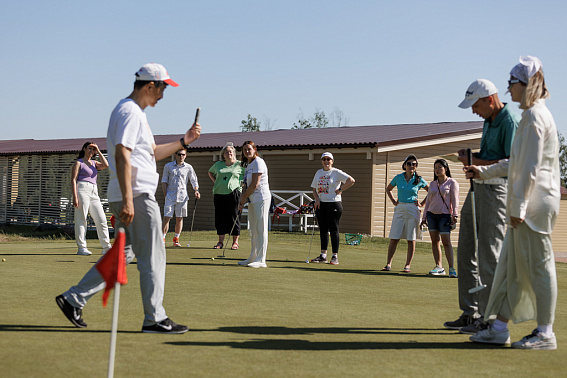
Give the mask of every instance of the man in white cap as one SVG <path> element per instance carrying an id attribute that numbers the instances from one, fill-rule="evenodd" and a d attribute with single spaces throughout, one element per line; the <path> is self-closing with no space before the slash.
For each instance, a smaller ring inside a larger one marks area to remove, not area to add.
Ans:
<path id="1" fill-rule="evenodd" d="M 188 331 L 188 327 L 177 324 L 168 318 L 162 304 L 164 295 L 166 253 L 163 238 L 160 210 L 154 196 L 158 185 L 159 177 L 157 170 L 156 161 L 170 156 L 181 148 L 185 148 L 200 136 L 201 128 L 197 122 L 179 139 L 174 139 L 169 143 L 156 145 L 144 111 L 147 106 L 154 107 L 163 96 L 165 88 L 169 85 L 177 87 L 177 83 L 172 80 L 163 66 L 159 64 L 150 63 L 145 65 L 135 74 L 136 78 L 133 91 L 128 98 L 121 100 L 112 112 L 107 133 L 107 147 L 110 172 L 110 180 L 108 186 L 108 197 L 110 208 L 116 218 L 116 228 L 124 228 L 126 233 L 126 259 L 128 263 L 137 257 L 137 267 L 140 274 L 140 285 L 145 316 L 142 331 L 148 333 L 180 334 Z M 76 327 L 83 328 L 87 326 L 82 317 L 82 309 L 93 295 L 105 288 L 105 282 L 94 265 L 78 284 L 56 298 L 56 302 L 65 315 Z"/>
<path id="2" fill-rule="evenodd" d="M 478 250 L 478 262 L 475 253 L 475 245 L 471 193 L 469 192 L 462 208 L 457 254 L 458 268 L 458 284 L 459 304 L 462 314 L 457 320 L 443 323 L 446 328 L 458 330 L 462 333 L 474 334 L 484 327 L 483 318 L 506 229 L 505 223 L 507 184 L 506 177 L 487 180 L 475 180 L 474 184 Z M 488 80 L 478 79 L 473 82 L 466 91 L 465 98 L 458 106 L 463 109 L 472 108 L 472 112 L 485 120 L 479 153 L 473 153 L 472 165 L 490 165 L 510 156 L 512 142 L 520 119 L 519 115 L 510 111 L 510 107 L 499 99 L 496 86 Z M 468 291 L 477 286 L 477 273 L 486 288 L 472 294 Z M 468 165 L 465 148 L 458 151 L 459 159 L 464 165 Z"/>

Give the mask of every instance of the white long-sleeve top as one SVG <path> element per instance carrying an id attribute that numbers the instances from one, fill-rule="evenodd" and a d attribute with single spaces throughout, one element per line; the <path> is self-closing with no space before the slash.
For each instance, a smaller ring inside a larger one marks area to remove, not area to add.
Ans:
<path id="1" fill-rule="evenodd" d="M 510 158 L 502 160 L 490 166 L 479 166 L 480 178 L 484 179 L 508 176 L 507 213 L 507 222 L 510 223 L 510 217 L 522 218 L 532 230 L 544 234 L 550 234 L 553 228 L 559 211 L 560 194 L 559 146 L 556 126 L 553 117 L 545 105 L 545 101 L 541 98 L 530 109 L 524 110 L 512 146 Z"/>

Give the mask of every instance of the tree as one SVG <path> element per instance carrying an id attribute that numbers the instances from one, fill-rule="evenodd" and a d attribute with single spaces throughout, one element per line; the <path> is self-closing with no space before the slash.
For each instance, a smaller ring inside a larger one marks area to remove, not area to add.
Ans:
<path id="1" fill-rule="evenodd" d="M 559 145 L 559 156 L 560 170 L 561 184 L 563 187 L 567 187 L 567 145 L 564 138 L 562 134 L 558 131 Z"/>
<path id="2" fill-rule="evenodd" d="M 332 127 L 337 127 L 344 126 L 348 125 L 349 122 L 349 118 L 345 116 L 344 112 L 339 109 L 338 107 L 335 107 L 333 111 L 330 115 L 330 119 Z"/>
<path id="3" fill-rule="evenodd" d="M 251 116 L 251 114 L 247 114 L 247 120 L 243 120 L 241 121 L 242 125 L 241 127 L 241 131 L 246 132 L 253 132 L 260 131 L 260 122 L 257 121 L 257 118 Z"/>
<path id="4" fill-rule="evenodd" d="M 314 115 L 308 119 L 303 118 L 303 113 L 299 113 L 297 123 L 294 123 L 292 129 L 297 129 L 320 128 L 325 128 L 328 126 L 329 122 L 324 112 L 316 108 Z"/>
<path id="5" fill-rule="evenodd" d="M 263 118 L 264 130 L 269 131 L 274 129 L 275 124 L 276 120 L 274 120 L 266 115 L 265 114 Z"/>

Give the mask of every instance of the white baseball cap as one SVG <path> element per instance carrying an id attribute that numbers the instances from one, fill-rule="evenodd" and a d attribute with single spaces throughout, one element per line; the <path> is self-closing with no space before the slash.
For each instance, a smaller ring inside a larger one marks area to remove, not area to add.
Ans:
<path id="1" fill-rule="evenodd" d="M 332 153 L 328 152 L 326 152 L 322 154 L 321 159 L 325 157 L 328 157 L 334 161 L 334 157 L 333 157 Z"/>
<path id="2" fill-rule="evenodd" d="M 179 87 L 179 84 L 172 80 L 168 74 L 164 66 L 160 64 L 152 63 L 148 63 L 141 67 L 136 73 L 136 81 L 162 81 L 174 87 Z"/>
<path id="3" fill-rule="evenodd" d="M 480 98 L 484 98 L 492 95 L 498 92 L 497 88 L 491 81 L 484 79 L 477 79 L 469 86 L 465 94 L 465 98 L 458 106 L 463 109 L 469 108 L 477 102 Z"/>

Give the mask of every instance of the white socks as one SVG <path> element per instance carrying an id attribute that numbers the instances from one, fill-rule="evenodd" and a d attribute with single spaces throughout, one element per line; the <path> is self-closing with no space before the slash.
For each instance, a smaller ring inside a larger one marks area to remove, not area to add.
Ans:
<path id="1" fill-rule="evenodd" d="M 552 324 L 550 325 L 538 325 L 537 328 L 544 336 L 549 337 L 553 336 L 553 326 Z"/>
<path id="2" fill-rule="evenodd" d="M 326 251 L 325 253 L 321 252 L 321 257 L 325 259 L 326 259 L 327 255 Z"/>
<path id="3" fill-rule="evenodd" d="M 175 232 L 175 237 L 178 238 L 179 238 L 180 234 L 176 233 Z"/>

